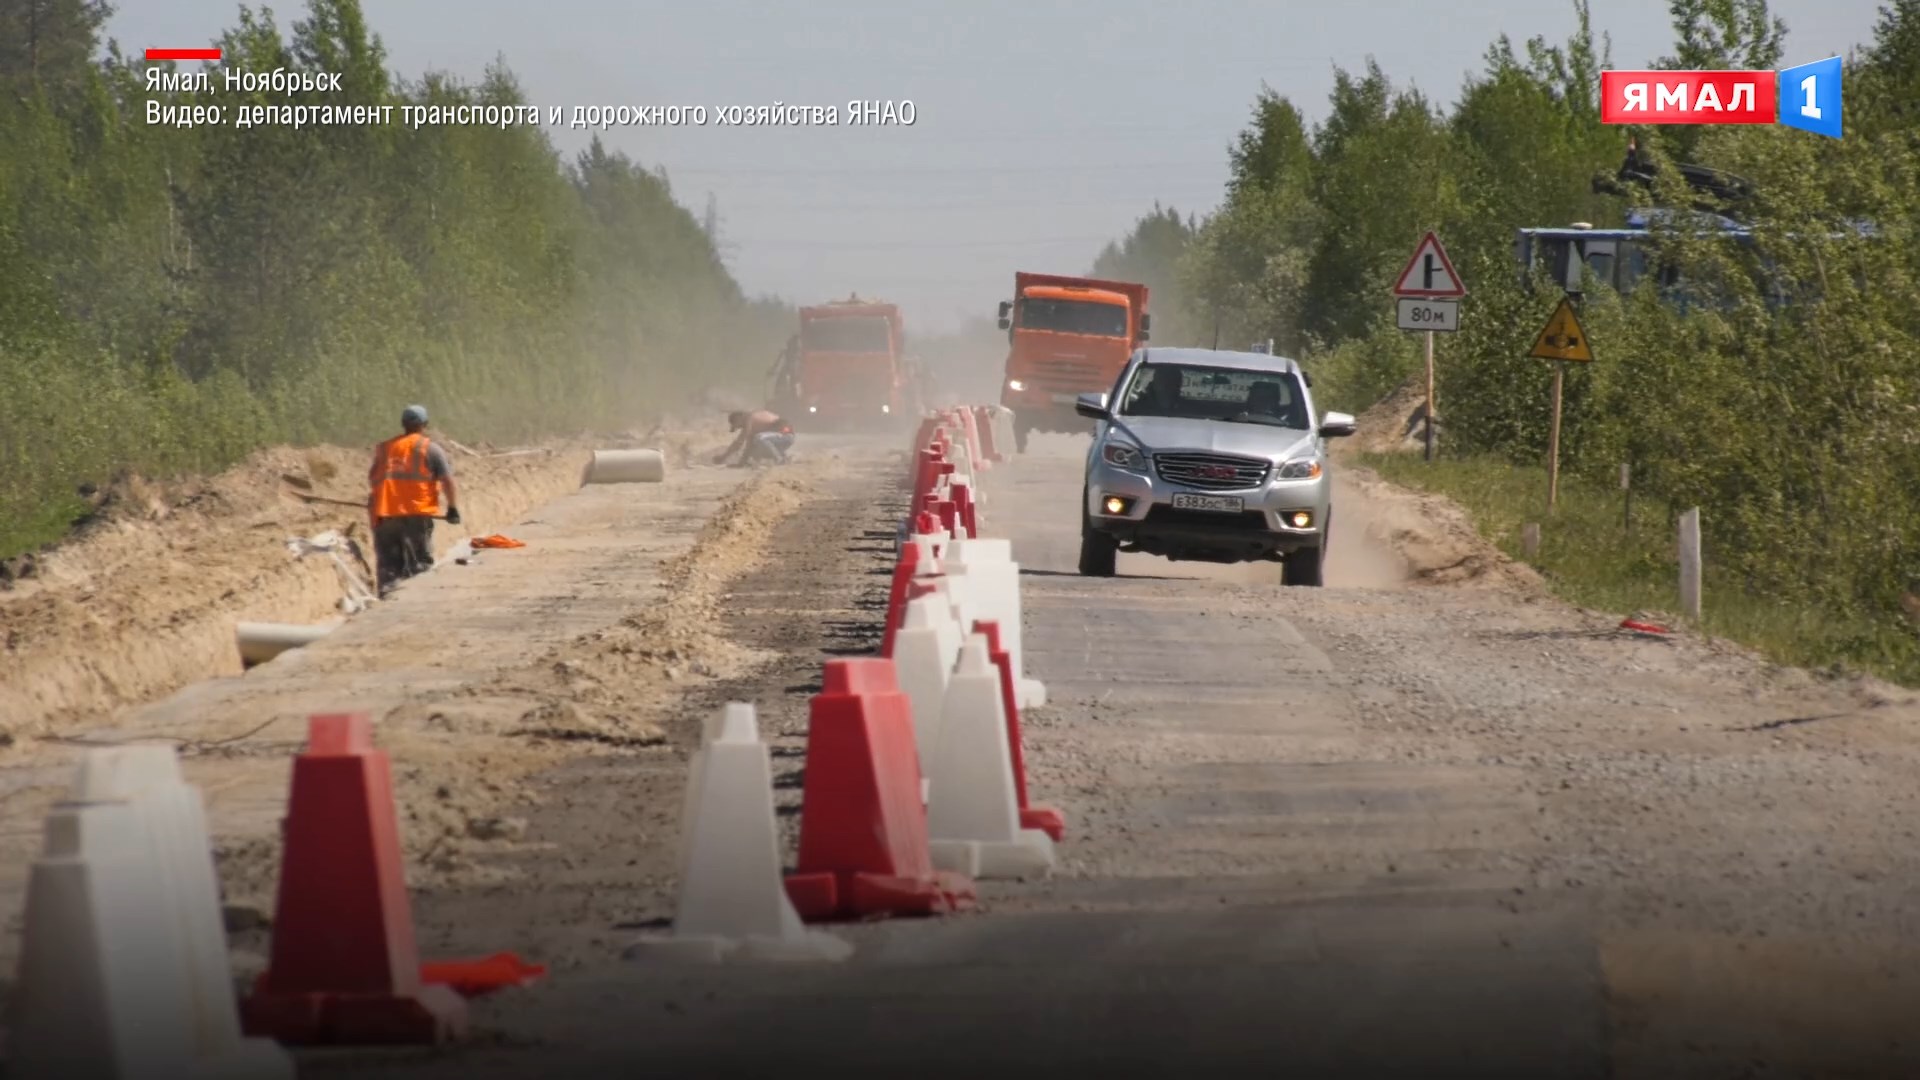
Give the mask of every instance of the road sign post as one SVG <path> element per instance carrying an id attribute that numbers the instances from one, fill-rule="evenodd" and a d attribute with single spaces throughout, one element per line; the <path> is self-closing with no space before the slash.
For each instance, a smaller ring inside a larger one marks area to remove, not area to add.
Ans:
<path id="1" fill-rule="evenodd" d="M 1564 362 L 1556 359 L 1553 363 L 1552 400 L 1552 416 L 1550 432 L 1548 486 L 1548 508 L 1550 512 L 1556 507 L 1559 469 L 1559 448 L 1562 418 Z"/>
<path id="2" fill-rule="evenodd" d="M 1550 513 L 1557 503 L 1564 372 L 1566 362 L 1588 363 L 1593 360 L 1590 344 L 1569 299 L 1563 297 L 1536 339 L 1528 356 L 1553 362 L 1552 409 L 1548 456 L 1548 508 Z"/>
<path id="3" fill-rule="evenodd" d="M 1394 291 L 1397 301 L 1397 325 L 1403 330 L 1425 330 L 1425 365 L 1426 381 L 1424 458 L 1429 462 L 1434 461 L 1436 419 L 1435 390 L 1434 333 L 1458 330 L 1458 299 L 1465 295 L 1465 289 L 1436 234 L 1430 230 L 1425 235 L 1397 280 Z"/>

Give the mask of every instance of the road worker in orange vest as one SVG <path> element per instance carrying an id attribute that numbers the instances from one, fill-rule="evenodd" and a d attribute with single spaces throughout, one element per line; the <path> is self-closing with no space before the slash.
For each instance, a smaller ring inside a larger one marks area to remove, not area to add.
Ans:
<path id="1" fill-rule="evenodd" d="M 425 407 L 411 404 L 401 414 L 402 434 L 384 442 L 376 449 L 369 476 L 370 492 L 368 507 L 372 525 L 380 594 L 384 597 L 399 581 L 433 567 L 432 536 L 434 520 L 442 515 L 441 493 L 444 489 L 445 521 L 460 524 L 455 484 L 450 463 L 443 449 L 426 436 L 427 414 Z"/>

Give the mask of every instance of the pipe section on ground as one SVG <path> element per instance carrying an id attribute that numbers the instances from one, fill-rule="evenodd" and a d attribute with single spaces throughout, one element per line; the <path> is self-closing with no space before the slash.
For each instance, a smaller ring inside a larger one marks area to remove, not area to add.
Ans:
<path id="1" fill-rule="evenodd" d="M 625 483 L 641 482 L 651 483 L 664 481 L 666 464 L 662 452 L 654 449 L 628 449 L 624 450 L 595 450 L 582 479 L 582 484 Z"/>
<path id="2" fill-rule="evenodd" d="M 235 629 L 236 642 L 244 666 L 249 667 L 272 660 L 284 652 L 315 642 L 326 636 L 341 625 L 340 620 L 328 623 L 311 625 L 252 622 L 237 622 Z"/>

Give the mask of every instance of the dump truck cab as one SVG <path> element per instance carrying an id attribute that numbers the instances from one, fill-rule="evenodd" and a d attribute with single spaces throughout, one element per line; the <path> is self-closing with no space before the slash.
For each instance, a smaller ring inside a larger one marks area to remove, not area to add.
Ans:
<path id="1" fill-rule="evenodd" d="M 1000 403 L 1013 411 L 1016 447 L 1024 453 L 1031 431 L 1085 431 L 1089 425 L 1074 410 L 1080 395 L 1109 389 L 1135 349 L 1149 338 L 1148 286 L 1134 283 L 1022 272 L 1016 274 L 1015 299 L 1000 303 L 998 325 L 1010 335 Z"/>
<path id="2" fill-rule="evenodd" d="M 791 402 L 791 419 L 815 428 L 868 428 L 888 426 L 911 418 L 915 408 L 913 388 L 904 355 L 903 321 L 897 305 L 880 301 L 863 301 L 855 294 L 847 300 L 800 308 L 800 332 L 789 342 L 784 397 Z"/>

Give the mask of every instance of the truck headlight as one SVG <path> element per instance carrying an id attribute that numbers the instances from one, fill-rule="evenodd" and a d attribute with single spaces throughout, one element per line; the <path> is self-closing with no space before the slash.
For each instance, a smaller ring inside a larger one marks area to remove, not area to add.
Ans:
<path id="1" fill-rule="evenodd" d="M 1025 384 L 1019 380 L 1009 380 L 1007 385 L 1009 389 L 1016 392 L 1020 392 L 1025 390 Z"/>
<path id="2" fill-rule="evenodd" d="M 1281 466 L 1277 478 L 1284 480 L 1310 480 L 1319 478 L 1323 471 L 1323 464 L 1317 459 L 1302 459 L 1288 462 Z"/>
<path id="3" fill-rule="evenodd" d="M 1102 459 L 1108 464 L 1131 471 L 1142 472 L 1146 471 L 1146 457 L 1138 448 L 1124 443 L 1108 442 L 1102 448 Z"/>

